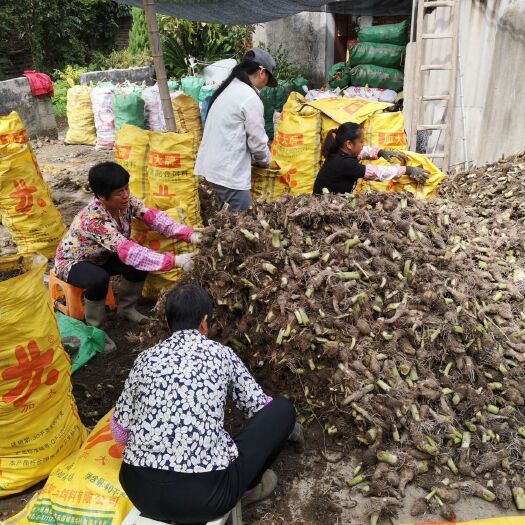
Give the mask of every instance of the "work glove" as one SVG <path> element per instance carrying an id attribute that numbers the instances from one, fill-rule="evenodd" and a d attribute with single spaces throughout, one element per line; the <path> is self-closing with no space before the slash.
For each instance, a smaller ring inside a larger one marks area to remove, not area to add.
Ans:
<path id="1" fill-rule="evenodd" d="M 187 254 L 175 255 L 175 262 L 174 267 L 181 268 L 184 272 L 188 272 L 193 269 L 194 265 L 193 256 L 194 258 L 195 253 L 185 253 Z"/>
<path id="2" fill-rule="evenodd" d="M 194 230 L 190 237 L 189 242 L 193 245 L 200 245 L 202 242 L 203 236 L 202 229 L 198 228 L 194 228 L 193 230 Z"/>
<path id="3" fill-rule="evenodd" d="M 388 150 L 384 150 L 380 149 L 378 153 L 378 156 L 390 163 L 392 163 L 393 159 L 397 159 L 398 160 L 403 164 L 405 164 L 407 159 L 405 154 L 401 152 L 397 151 Z"/>
<path id="4" fill-rule="evenodd" d="M 406 167 L 406 175 L 418 183 L 425 184 L 430 172 L 420 167 Z"/>

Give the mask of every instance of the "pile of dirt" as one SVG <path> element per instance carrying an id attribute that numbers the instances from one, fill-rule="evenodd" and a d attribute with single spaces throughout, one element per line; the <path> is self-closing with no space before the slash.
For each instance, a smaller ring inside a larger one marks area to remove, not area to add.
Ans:
<path id="1" fill-rule="evenodd" d="M 489 218 L 443 200 L 419 201 L 395 193 L 353 196 L 285 197 L 270 205 L 258 205 L 239 215 L 224 210 L 211 217 L 193 274 L 185 278 L 206 288 L 216 304 L 217 338 L 236 349 L 245 361 L 277 391 L 285 392 L 298 408 L 300 422 L 321 421 L 327 434 L 346 439 L 350 447 L 361 449 L 362 461 L 347 484 L 371 497 L 370 516 L 395 512 L 410 482 L 429 489 L 429 496 L 412 509 L 415 516 L 439 507 L 444 518 L 453 519 L 453 504 L 463 492 L 510 507 L 513 489 L 523 487 L 525 440 L 524 396 L 525 328 L 522 293 L 525 237 L 517 224 L 494 215 Z"/>

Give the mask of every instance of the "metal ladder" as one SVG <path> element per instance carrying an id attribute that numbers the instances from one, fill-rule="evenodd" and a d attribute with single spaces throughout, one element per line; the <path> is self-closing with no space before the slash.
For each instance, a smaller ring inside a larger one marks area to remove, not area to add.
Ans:
<path id="1" fill-rule="evenodd" d="M 439 130 L 437 144 L 443 144 L 443 151 L 425 154 L 432 160 L 442 158 L 441 169 L 447 170 L 449 166 L 453 112 L 456 88 L 458 50 L 458 32 L 460 0 L 417 0 L 417 17 L 416 56 L 413 95 L 410 147 L 415 152 L 417 139 L 417 131 L 424 130 Z M 450 9 L 449 32 L 437 33 L 429 33 L 425 31 L 425 9 L 446 7 Z M 425 55 L 427 40 L 446 39 L 451 41 L 450 54 L 450 62 L 441 64 L 427 64 L 423 62 Z M 450 71 L 449 80 L 448 95 L 438 95 L 424 92 L 425 83 L 423 77 L 425 71 Z M 440 123 L 427 123 L 421 122 L 421 114 L 426 102 L 437 101 L 446 101 L 443 116 Z"/>

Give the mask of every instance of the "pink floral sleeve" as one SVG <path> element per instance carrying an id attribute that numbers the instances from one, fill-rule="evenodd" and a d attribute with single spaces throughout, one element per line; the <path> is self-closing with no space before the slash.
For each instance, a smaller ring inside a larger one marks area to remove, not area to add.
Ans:
<path id="1" fill-rule="evenodd" d="M 401 177 L 406 171 L 406 167 L 397 165 L 384 166 L 372 165 L 367 165 L 366 168 L 364 179 L 367 180 L 384 182 Z M 377 160 L 379 156 L 380 147 L 364 146 L 358 157 L 358 160 Z"/>
<path id="2" fill-rule="evenodd" d="M 113 438 L 117 444 L 126 444 L 128 440 L 129 436 L 129 431 L 120 425 L 117 421 L 113 413 L 112 413 L 109 420 L 110 428 L 111 433 Z"/>
<path id="3" fill-rule="evenodd" d="M 166 237 L 184 241 L 189 243 L 193 228 L 179 223 L 174 220 L 165 213 L 159 210 L 149 208 L 146 206 L 139 200 L 134 197 L 133 196 L 131 202 L 133 209 L 133 216 L 145 222 L 152 229 Z"/>
<path id="4" fill-rule="evenodd" d="M 87 225 L 87 233 L 94 242 L 111 252 L 116 253 L 121 261 L 125 264 L 143 271 L 167 271 L 173 268 L 175 260 L 173 254 L 169 253 L 160 254 L 154 251 L 140 245 L 128 239 L 120 233 L 110 220 L 107 220 L 102 217 L 95 217 L 90 219 Z"/>
<path id="5" fill-rule="evenodd" d="M 149 209 L 144 215 L 142 220 L 154 230 L 168 238 L 173 238 L 178 240 L 182 240 L 186 242 L 190 242 L 190 238 L 194 230 L 192 227 L 180 224 L 175 221 L 165 213 L 159 210 L 153 209 Z"/>
<path id="6" fill-rule="evenodd" d="M 368 180 L 384 182 L 394 179 L 398 178 L 405 174 L 406 170 L 406 166 L 392 165 L 388 166 L 370 165 L 366 165 L 366 169 L 364 179 Z"/>

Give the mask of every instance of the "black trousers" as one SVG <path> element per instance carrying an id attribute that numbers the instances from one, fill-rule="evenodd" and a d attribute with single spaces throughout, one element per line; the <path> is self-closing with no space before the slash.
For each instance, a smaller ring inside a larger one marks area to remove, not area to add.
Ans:
<path id="1" fill-rule="evenodd" d="M 67 282 L 77 287 L 85 289 L 85 298 L 92 301 L 97 301 L 105 298 L 108 290 L 110 277 L 116 275 L 121 275 L 131 282 L 141 282 L 145 280 L 148 272 L 141 271 L 125 264 L 115 254 L 110 257 L 107 262 L 102 265 L 97 265 L 90 262 L 80 262 L 72 266 L 69 272 Z"/>
<path id="2" fill-rule="evenodd" d="M 183 473 L 143 467 L 136 467 L 123 463 L 120 472 L 120 482 L 132 503 L 147 517 L 158 520 L 197 525 L 217 519 L 235 506 L 245 491 L 256 486 L 260 481 L 264 471 L 270 467 L 285 444 L 295 424 L 295 412 L 291 403 L 285 398 L 277 397 L 255 415 L 238 434 L 233 437 L 239 452 L 238 458 L 225 469 L 202 473 Z"/>

